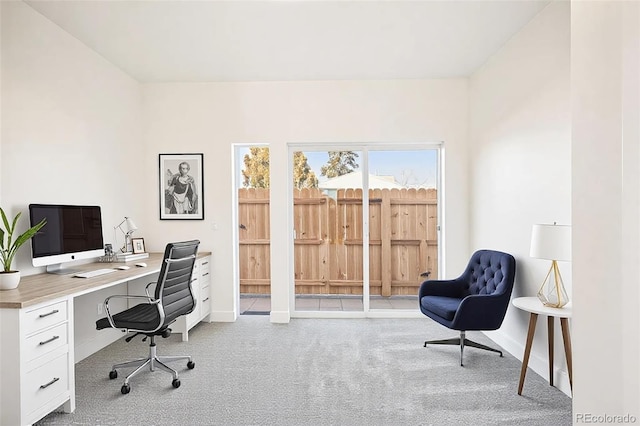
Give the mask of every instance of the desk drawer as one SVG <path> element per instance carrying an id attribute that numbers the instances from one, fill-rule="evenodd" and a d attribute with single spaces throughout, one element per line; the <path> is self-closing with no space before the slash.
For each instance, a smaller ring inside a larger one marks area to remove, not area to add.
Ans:
<path id="1" fill-rule="evenodd" d="M 68 353 L 64 353 L 49 362 L 27 373 L 24 383 L 25 382 L 23 406 L 28 407 L 33 410 L 37 409 L 48 402 L 64 393 L 69 391 Z"/>
<path id="2" fill-rule="evenodd" d="M 202 269 L 201 272 L 200 279 L 202 283 L 201 285 L 208 285 L 210 281 L 210 273 L 208 269 Z"/>
<path id="3" fill-rule="evenodd" d="M 211 300 L 209 294 L 208 289 L 207 287 L 207 291 L 200 297 L 202 298 L 201 303 L 200 312 L 200 316 L 203 317 L 210 313 L 211 309 L 210 306 L 211 304 Z"/>
<path id="4" fill-rule="evenodd" d="M 25 313 L 24 324 L 24 328 L 26 335 L 66 321 L 68 317 L 67 308 L 67 300 L 35 309 Z"/>
<path id="5" fill-rule="evenodd" d="M 200 271 L 201 275 L 206 272 L 208 273 L 210 270 L 210 263 L 209 258 L 207 258 L 200 261 Z"/>
<path id="6" fill-rule="evenodd" d="M 68 323 L 63 323 L 59 325 L 36 334 L 26 339 L 25 354 L 25 361 L 28 362 L 43 355 L 51 352 L 56 349 L 65 345 L 68 343 Z"/>

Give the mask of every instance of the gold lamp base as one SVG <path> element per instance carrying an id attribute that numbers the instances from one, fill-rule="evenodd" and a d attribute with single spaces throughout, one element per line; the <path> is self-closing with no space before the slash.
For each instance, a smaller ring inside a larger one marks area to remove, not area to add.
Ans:
<path id="1" fill-rule="evenodd" d="M 537 296 L 542 303 L 546 306 L 560 308 L 564 306 L 568 303 L 569 299 L 561 277 L 557 262 L 556 260 L 553 260 L 550 268 L 537 294 Z M 551 274 L 553 270 L 553 277 Z"/>

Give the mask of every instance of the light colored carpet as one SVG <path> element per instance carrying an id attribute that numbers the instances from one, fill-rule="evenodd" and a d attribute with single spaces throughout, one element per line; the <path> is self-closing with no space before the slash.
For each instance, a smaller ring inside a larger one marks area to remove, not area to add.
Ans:
<path id="1" fill-rule="evenodd" d="M 266 316 L 242 316 L 234 323 L 203 323 L 193 329 L 187 342 L 181 342 L 179 335 L 157 340 L 159 355 L 192 355 L 196 364 L 195 370 L 188 370 L 185 363 L 176 363 L 182 384 L 177 390 L 171 387 L 171 375 L 162 371 L 145 372 L 131 380 L 131 394 L 121 395 L 120 390 L 124 371 L 114 380 L 107 379 L 111 364 L 144 356 L 149 348 L 137 338 L 128 343 L 121 340 L 76 364 L 77 406 L 73 414 L 51 413 L 37 425 L 389 425 L 572 425 L 571 399 L 529 369 L 522 396 L 516 395 L 521 363 L 508 353 L 503 356 L 471 348 L 465 348 L 465 367 L 459 366 L 459 348 L 452 346 L 423 346 L 424 340 L 455 337 L 455 333 L 427 319 L 294 319 L 288 324 L 271 324 Z M 481 333 L 468 332 L 467 337 L 485 344 L 496 346 Z"/>

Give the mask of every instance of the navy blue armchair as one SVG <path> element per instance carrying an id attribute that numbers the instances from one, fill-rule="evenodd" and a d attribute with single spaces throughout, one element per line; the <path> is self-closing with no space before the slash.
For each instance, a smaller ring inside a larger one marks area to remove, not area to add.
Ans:
<path id="1" fill-rule="evenodd" d="M 424 348 L 429 344 L 460 345 L 460 365 L 463 366 L 463 352 L 465 346 L 496 352 L 503 356 L 501 351 L 470 340 L 465 337 L 465 330 L 496 330 L 501 326 L 509 304 L 515 277 L 516 263 L 513 256 L 503 252 L 491 250 L 478 250 L 472 256 L 465 270 L 460 277 L 450 280 L 427 280 L 422 283 L 419 290 L 420 312 L 448 328 L 460 331 L 460 338 L 425 341 Z"/>

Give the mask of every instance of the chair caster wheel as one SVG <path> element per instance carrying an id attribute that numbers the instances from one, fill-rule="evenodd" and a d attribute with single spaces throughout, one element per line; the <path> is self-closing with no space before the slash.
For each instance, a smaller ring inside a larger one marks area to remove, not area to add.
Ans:
<path id="1" fill-rule="evenodd" d="M 131 390 L 130 385 L 126 384 L 123 384 L 121 388 L 121 393 L 124 394 L 128 394 L 130 391 Z"/>
<path id="2" fill-rule="evenodd" d="M 190 360 L 187 364 L 187 367 L 190 369 L 194 369 L 195 367 L 195 362 L 191 361 Z"/>
<path id="3" fill-rule="evenodd" d="M 172 382 L 172 386 L 175 388 L 179 388 L 181 384 L 180 380 L 178 379 L 174 379 Z"/>
<path id="4" fill-rule="evenodd" d="M 117 378 L 118 376 L 118 375 L 116 370 L 113 370 L 109 372 L 109 379 L 113 379 L 112 380 Z"/>

